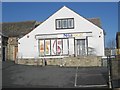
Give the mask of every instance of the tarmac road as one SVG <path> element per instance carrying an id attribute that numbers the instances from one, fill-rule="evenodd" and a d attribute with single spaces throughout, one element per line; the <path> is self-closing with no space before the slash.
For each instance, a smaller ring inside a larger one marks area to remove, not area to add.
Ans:
<path id="1" fill-rule="evenodd" d="M 103 87 L 107 88 L 108 87 L 107 85 L 108 79 L 106 75 L 107 75 L 107 69 L 102 67 L 103 68 L 98 67 L 82 68 L 78 67 L 80 68 L 74 67 L 75 68 L 69 67 L 65 68 L 67 67 L 51 66 L 45 66 L 43 67 L 39 66 L 35 66 L 19 65 L 15 64 L 12 62 L 3 62 L 2 75 L 2 87 L 5 88 L 74 88 L 87 87 L 85 86 L 90 87 L 88 86 L 96 87 L 100 85 Z M 93 85 L 95 86 L 92 86 Z"/>

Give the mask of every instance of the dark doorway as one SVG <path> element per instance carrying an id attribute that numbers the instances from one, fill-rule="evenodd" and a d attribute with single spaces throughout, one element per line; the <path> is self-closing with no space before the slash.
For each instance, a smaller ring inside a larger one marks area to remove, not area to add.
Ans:
<path id="1" fill-rule="evenodd" d="M 5 61 L 5 47 L 3 47 L 2 54 L 2 61 Z"/>

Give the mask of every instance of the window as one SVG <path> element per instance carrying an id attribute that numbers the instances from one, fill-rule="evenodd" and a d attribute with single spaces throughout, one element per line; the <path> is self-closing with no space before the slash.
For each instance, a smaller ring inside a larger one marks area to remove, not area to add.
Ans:
<path id="1" fill-rule="evenodd" d="M 68 18 L 64 19 L 56 19 L 56 29 L 73 29 L 74 27 L 74 18 Z"/>
<path id="2" fill-rule="evenodd" d="M 73 25 L 73 21 L 74 20 L 70 19 L 68 21 L 68 27 L 70 28 L 75 27 Z"/>
<path id="3" fill-rule="evenodd" d="M 40 56 L 44 56 L 44 40 L 40 40 L 39 43 L 41 44 L 39 44 Z"/>
<path id="4" fill-rule="evenodd" d="M 68 54 L 68 39 L 63 39 L 63 54 L 66 54 L 64 55 Z"/>
<path id="5" fill-rule="evenodd" d="M 49 55 L 54 56 L 59 55 L 57 56 L 64 55 L 68 55 L 68 39 L 66 38 L 57 39 L 59 38 L 54 39 L 56 38 L 50 38 L 52 39 L 47 39 L 41 40 L 43 39 L 39 40 L 38 44 L 39 42 L 38 46 L 39 44 L 38 50 L 39 48 L 39 56 L 51 56 Z"/>
<path id="6" fill-rule="evenodd" d="M 51 55 L 56 55 L 56 39 L 51 39 Z"/>
<path id="7" fill-rule="evenodd" d="M 57 28 L 61 28 L 61 20 L 57 20 Z"/>
<path id="8" fill-rule="evenodd" d="M 85 39 L 78 39 L 77 42 L 77 55 L 85 55 L 86 51 L 85 53 Z"/>
<path id="9" fill-rule="evenodd" d="M 62 20 L 62 26 L 63 28 L 67 28 L 67 20 Z"/>
<path id="10" fill-rule="evenodd" d="M 61 55 L 62 53 L 62 39 L 57 39 L 57 55 Z"/>
<path id="11" fill-rule="evenodd" d="M 45 40 L 45 55 L 50 55 L 50 40 Z"/>

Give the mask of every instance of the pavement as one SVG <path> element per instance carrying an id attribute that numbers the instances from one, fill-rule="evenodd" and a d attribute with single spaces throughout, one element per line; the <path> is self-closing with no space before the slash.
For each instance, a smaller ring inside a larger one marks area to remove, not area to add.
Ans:
<path id="1" fill-rule="evenodd" d="M 72 88 L 89 87 L 101 87 L 108 88 L 108 83 L 107 85 L 108 80 L 107 73 L 107 68 L 105 67 L 88 67 L 90 68 L 83 67 L 85 68 L 79 67 L 68 67 L 50 66 L 43 66 L 45 67 L 37 66 L 20 65 L 13 63 L 15 62 L 3 62 L 2 65 L 3 66 L 2 71 L 2 87 L 5 88 Z"/>

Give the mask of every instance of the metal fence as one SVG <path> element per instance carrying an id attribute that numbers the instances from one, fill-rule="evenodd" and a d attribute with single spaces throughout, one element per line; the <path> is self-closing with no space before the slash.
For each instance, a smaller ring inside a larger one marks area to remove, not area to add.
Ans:
<path id="1" fill-rule="evenodd" d="M 102 65 L 103 67 L 107 67 L 108 69 L 108 76 L 110 76 L 109 81 L 110 83 L 111 81 L 111 88 L 115 88 L 120 87 L 120 55 L 113 55 L 109 56 L 102 58 Z"/>

